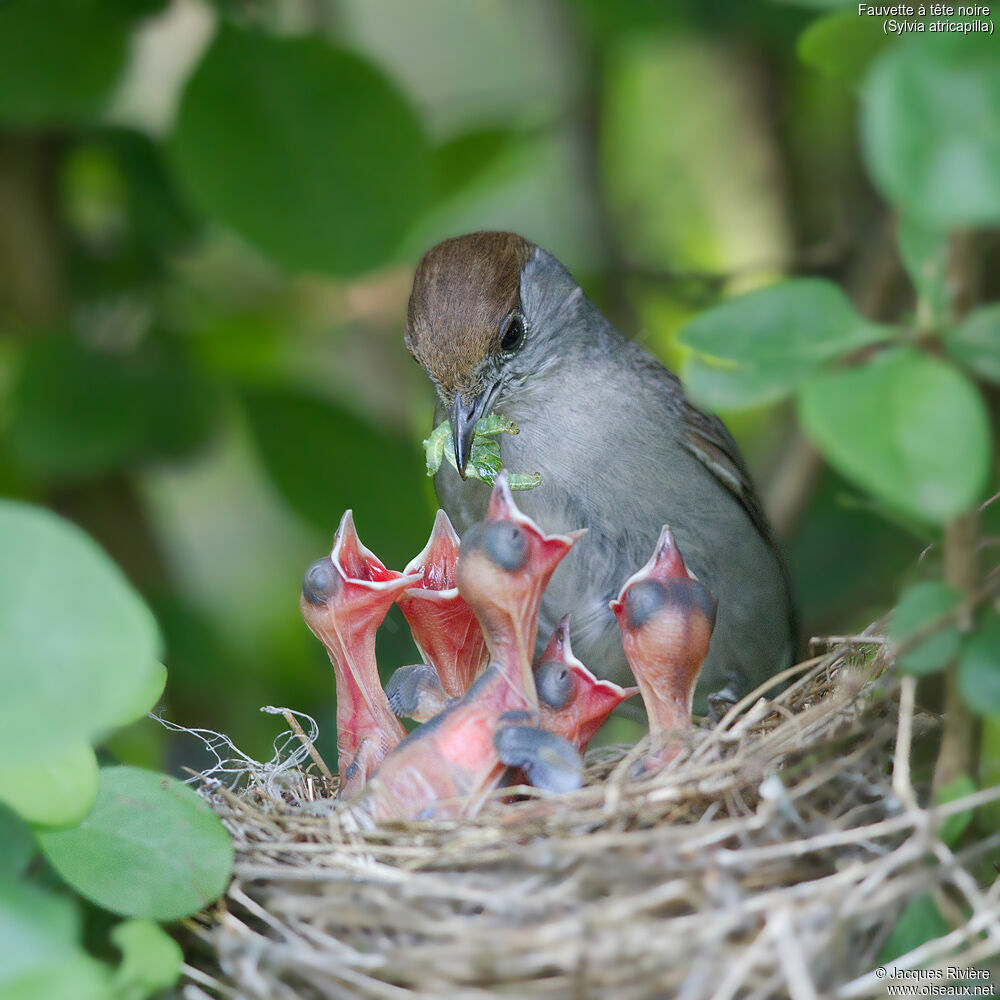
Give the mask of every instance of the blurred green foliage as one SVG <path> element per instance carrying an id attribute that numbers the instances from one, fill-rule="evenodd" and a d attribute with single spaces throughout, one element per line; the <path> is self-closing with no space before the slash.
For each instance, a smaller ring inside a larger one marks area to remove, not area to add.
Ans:
<path id="1" fill-rule="evenodd" d="M 259 706 L 288 704 L 320 720 L 322 753 L 334 760 L 332 670 L 297 615 L 300 572 L 329 545 L 343 509 L 353 507 L 364 542 L 397 569 L 423 546 L 434 510 L 419 443 L 431 432 L 432 392 L 400 343 L 410 275 L 421 252 L 443 237 L 478 228 L 516 229 L 561 257 L 615 322 L 685 374 L 691 394 L 726 416 L 779 515 L 807 635 L 853 631 L 902 601 L 894 635 L 901 641 L 955 599 L 942 583 L 942 527 L 996 490 L 996 415 L 1000 407 L 1000 66 L 992 38 L 942 36 L 887 40 L 877 22 L 834 0 L 620 0 L 215 0 L 6 0 L 0 6 L 0 492 L 49 508 L 83 528 L 97 545 L 37 508 L 11 502 L 1 507 L 0 671 L 24 697 L 0 702 L 0 796 L 36 825 L 74 824 L 102 795 L 93 746 L 129 765 L 170 769 L 207 764 L 194 742 L 138 719 L 158 697 L 164 659 L 170 676 L 161 704 L 169 719 L 224 732 L 261 760 L 281 726 Z M 62 862 L 56 833 L 41 861 L 26 823 L 0 805 L 0 932 L 17 923 L 19 966 L 2 974 L 55 996 L 144 996 L 170 982 L 178 960 L 149 919 L 181 912 L 180 903 L 138 911 L 102 881 L 101 843 Z M 903 665 L 918 674 L 955 662 L 964 696 L 981 713 L 999 712 L 996 612 L 981 609 L 972 628 L 948 630 Z M 29 863 L 55 880 L 50 864 L 113 911 L 140 917 L 114 931 L 124 959 L 115 973 L 80 950 L 77 907 L 67 899 L 10 881 Z M 884 954 L 940 930 L 941 916 L 932 900 L 914 902 Z M 417 656 L 400 614 L 391 614 L 377 641 L 385 672 Z M 982 567 L 997 563 L 1000 503 L 981 512 Z M 986 717 L 981 782 L 997 776 L 995 718 Z M 118 819 L 90 811 L 95 831 Z"/>
<path id="2" fill-rule="evenodd" d="M 865 365 L 816 375 L 805 384 L 799 399 L 799 415 L 803 426 L 836 469 L 904 513 L 942 524 L 964 513 L 980 501 L 991 472 L 991 435 L 987 411 L 978 390 L 956 369 L 907 346 L 886 350 Z"/>
<path id="3" fill-rule="evenodd" d="M 423 209 L 428 195 L 431 156 L 418 118 L 395 88 L 366 60 L 315 37 L 281 38 L 223 23 L 185 88 L 171 145 L 176 168 L 195 199 L 209 213 L 291 270 L 320 270 L 334 275 L 358 275 L 385 261 Z"/>
<path id="4" fill-rule="evenodd" d="M 163 686 L 162 641 L 152 614 L 118 570 L 88 537 L 45 510 L 4 499 L 0 504 L 0 526 L 5 544 L 0 588 L 0 663 L 18 665 L 17 695 L 4 698 L 0 714 L 5 750 L 0 769 L 94 742 L 112 729 L 139 719 L 158 698 Z M 46 731 L 39 747 L 37 712 L 45 721 Z M 40 617 L 39 609 L 52 609 L 51 616 Z"/>
<path id="5" fill-rule="evenodd" d="M 94 805 L 84 821 L 74 826 L 42 831 L 38 837 L 40 848 L 55 870 L 82 895 L 111 911 L 124 915 L 170 921 L 201 910 L 227 889 L 232 867 L 233 849 L 230 837 L 206 802 L 193 790 L 171 778 L 133 767 L 107 767 L 102 769 Z"/>
<path id="6" fill-rule="evenodd" d="M 93 744 L 106 740 L 110 731 L 146 715 L 162 695 L 167 672 L 156 660 L 162 645 L 156 623 L 141 598 L 96 545 L 77 528 L 38 506 L 0 500 L 0 532 L 4 557 L 0 562 L 0 664 L 5 692 L 0 747 L 0 792 L 3 864 L 0 868 L 0 996 L 142 998 L 174 983 L 180 974 L 181 950 L 154 920 L 176 920 L 203 908 L 223 892 L 231 877 L 234 851 L 228 832 L 206 802 L 175 778 L 134 767 L 99 767 Z M 113 914 L 137 918 L 112 927 L 109 937 L 123 954 L 118 969 L 93 961 L 82 948 L 78 904 L 70 897 L 33 888 L 56 880 Z M 50 868 L 31 859 L 39 851 Z M 30 863 L 34 880 L 21 878 Z"/>

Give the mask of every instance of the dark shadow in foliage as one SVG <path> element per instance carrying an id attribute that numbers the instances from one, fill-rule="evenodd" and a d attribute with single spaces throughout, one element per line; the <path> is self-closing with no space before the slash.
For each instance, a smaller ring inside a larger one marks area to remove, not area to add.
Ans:
<path id="1" fill-rule="evenodd" d="M 167 335 L 149 335 L 135 345 L 93 346 L 71 336 L 60 335 L 36 339 L 26 350 L 13 394 L 9 442 L 10 452 L 25 470 L 52 482 L 90 481 L 133 464 L 186 456 L 205 442 L 212 430 L 215 402 L 213 387 L 191 363 L 183 343 Z"/>
<path id="2" fill-rule="evenodd" d="M 67 149 L 60 171 L 60 195 L 74 247 L 82 252 L 70 254 L 68 278 L 78 295 L 85 301 L 112 294 L 135 294 L 165 276 L 171 257 L 196 237 L 198 226 L 195 217 L 181 197 L 168 170 L 161 147 L 140 132 L 112 127 L 90 131 Z"/>
<path id="3" fill-rule="evenodd" d="M 891 524 L 875 509 L 863 505 L 856 491 L 833 473 L 826 472 L 786 549 L 803 615 L 803 634 L 807 637 L 842 630 L 852 614 L 862 616 L 853 625 L 864 625 L 873 611 L 888 610 L 901 575 L 912 566 L 927 542 Z"/>
<path id="4" fill-rule="evenodd" d="M 330 401 L 292 389 L 246 389 L 241 396 L 252 433 L 267 472 L 287 503 L 303 517 L 332 538 L 344 509 L 355 509 L 361 539 L 388 567 L 400 569 L 421 548 L 432 524 L 432 512 L 426 505 L 423 462 L 417 446 L 408 438 L 380 429 Z"/>

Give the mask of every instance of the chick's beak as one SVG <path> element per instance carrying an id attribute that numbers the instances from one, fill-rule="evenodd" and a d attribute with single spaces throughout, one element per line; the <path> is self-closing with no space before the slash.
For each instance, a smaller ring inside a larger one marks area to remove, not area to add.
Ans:
<path id="1" fill-rule="evenodd" d="M 470 458 L 476 422 L 483 416 L 491 400 L 492 392 L 489 388 L 466 400 L 459 391 L 455 392 L 450 419 L 456 464 L 459 474 L 464 481 L 466 477 L 466 469 Z"/>

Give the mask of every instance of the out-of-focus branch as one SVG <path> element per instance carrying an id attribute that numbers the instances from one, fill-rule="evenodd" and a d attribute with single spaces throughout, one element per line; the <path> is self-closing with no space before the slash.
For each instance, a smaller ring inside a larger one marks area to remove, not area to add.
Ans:
<path id="1" fill-rule="evenodd" d="M 823 460 L 812 444 L 798 428 L 794 428 L 790 433 L 788 442 L 764 492 L 764 505 L 778 538 L 787 538 L 794 529 L 815 486 L 823 469 Z"/>
<path id="2" fill-rule="evenodd" d="M 39 327 L 61 316 L 65 304 L 62 292 L 61 255 L 62 232 L 58 220 L 55 185 L 55 164 L 50 141 L 28 136 L 0 136 L 0 317 L 19 327 Z"/>
<path id="3" fill-rule="evenodd" d="M 933 779 L 933 788 L 936 793 L 963 774 L 971 774 L 975 764 L 976 728 L 975 720 L 959 691 L 957 662 L 948 666 L 945 676 L 944 728 Z M 947 582 L 968 596 L 976 591 L 979 575 L 978 513 L 975 509 L 946 526 L 944 541 L 945 578 Z M 952 300 L 953 319 L 960 320 L 977 301 L 980 274 L 974 239 L 971 234 L 959 233 L 952 237 L 949 248 L 948 273 L 953 295 Z M 973 624 L 970 612 L 961 624 L 967 629 Z"/>
<path id="4" fill-rule="evenodd" d="M 936 793 L 962 775 L 971 774 L 973 769 L 976 726 L 975 721 L 959 690 L 957 664 L 952 663 L 945 673 L 944 727 L 933 779 L 933 788 Z M 978 519 L 976 512 L 971 512 L 946 526 L 944 543 L 945 580 L 968 596 L 975 591 L 978 579 L 977 527 Z M 966 612 L 966 622 L 959 622 L 967 628 L 971 625 L 971 612 Z"/>
<path id="5" fill-rule="evenodd" d="M 47 500 L 53 509 L 80 526 L 97 540 L 137 588 L 149 595 L 163 592 L 168 579 L 168 569 L 157 538 L 136 485 L 131 477 L 123 473 L 91 483 L 53 490 Z"/>

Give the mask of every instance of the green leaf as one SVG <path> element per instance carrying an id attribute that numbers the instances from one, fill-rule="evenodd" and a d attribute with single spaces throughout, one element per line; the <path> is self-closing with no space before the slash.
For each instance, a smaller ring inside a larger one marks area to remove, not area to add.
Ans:
<path id="1" fill-rule="evenodd" d="M 994 612 L 985 615 L 973 633 L 966 637 L 962 644 L 959 661 L 959 689 L 966 704 L 976 715 L 1000 715 L 1000 616 Z"/>
<path id="2" fill-rule="evenodd" d="M 148 673 L 143 674 L 138 683 L 131 691 L 129 698 L 122 707 L 116 722 L 116 726 L 125 726 L 146 716 L 158 702 L 164 691 L 167 677 L 167 670 L 161 663 L 154 663 Z"/>
<path id="3" fill-rule="evenodd" d="M 0 878 L 0 996 L 5 996 L 5 990 L 22 977 L 73 954 L 80 930 L 78 914 L 71 900 L 45 892 L 29 884 Z"/>
<path id="4" fill-rule="evenodd" d="M 502 467 L 499 441 L 494 437 L 500 433 L 519 434 L 519 429 L 511 420 L 496 413 L 491 413 L 476 422 L 469 460 L 466 467 L 466 478 L 480 481 L 492 487 Z M 427 475 L 434 476 L 445 458 L 454 470 L 458 469 L 451 437 L 450 421 L 446 420 L 437 426 L 423 443 L 426 455 Z M 508 485 L 513 492 L 533 489 L 541 484 L 541 476 L 536 473 L 516 473 L 507 471 Z"/>
<path id="5" fill-rule="evenodd" d="M 1000 303 L 994 303 L 977 309 L 968 315 L 960 325 L 946 334 L 944 340 L 945 350 L 957 361 L 985 380 L 1000 384 Z"/>
<path id="6" fill-rule="evenodd" d="M 77 892 L 106 909 L 122 915 L 167 921 L 181 918 L 208 905 L 227 888 L 235 854 L 228 833 L 206 803 L 193 790 L 165 775 L 130 767 L 102 768 L 96 805 L 77 828 L 39 832 L 39 845 L 52 866 Z"/>
<path id="7" fill-rule="evenodd" d="M 143 1000 L 153 994 L 174 986 L 179 977 L 184 955 L 180 947 L 157 923 L 146 920 L 131 920 L 118 925 L 111 931 L 111 939 L 122 952 L 123 959 L 115 973 L 114 982 L 118 1000 Z"/>
<path id="8" fill-rule="evenodd" d="M 860 83 L 871 61 L 891 40 L 872 19 L 858 17 L 856 8 L 831 13 L 812 23 L 798 40 L 798 55 L 802 62 L 853 87 Z"/>
<path id="9" fill-rule="evenodd" d="M 902 643 L 936 619 L 957 607 L 963 597 L 956 589 L 942 582 L 928 581 L 913 585 L 904 592 L 893 614 L 888 636 L 897 644 Z M 953 623 L 942 628 L 910 650 L 900 655 L 897 665 L 906 672 L 921 675 L 943 669 L 958 653 L 960 638 L 957 624 Z"/>
<path id="10" fill-rule="evenodd" d="M 899 957 L 929 941 L 950 933 L 951 928 L 944 919 L 930 893 L 911 898 L 900 915 L 895 926 L 880 950 L 876 960 L 877 964 L 883 966 L 890 964 Z"/>
<path id="11" fill-rule="evenodd" d="M 392 84 L 365 60 L 315 37 L 276 38 L 224 24 L 184 90 L 172 146 L 179 174 L 202 207 L 285 267 L 354 275 L 386 262 L 426 204 L 430 182 L 430 153 L 418 118 Z"/>
<path id="12" fill-rule="evenodd" d="M 366 541 L 387 564 L 407 561 L 420 546 L 419 540 L 426 530 L 426 510 L 422 501 L 423 479 L 419 451 L 407 440 L 375 427 L 346 410 L 319 397 L 284 389 L 257 389 L 245 391 L 243 400 L 251 431 L 267 473 L 290 507 L 317 527 L 332 534 L 345 508 L 357 509 Z"/>
<path id="13" fill-rule="evenodd" d="M 969 510 L 979 499 L 988 479 L 991 459 L 990 425 L 984 404 L 974 385 L 952 366 L 907 347 L 886 351 L 858 367 L 816 374 L 805 383 L 799 399 L 799 417 L 808 435 L 836 470 L 890 505 L 918 519 L 941 524 Z"/>
<path id="14" fill-rule="evenodd" d="M 837 286 L 822 279 L 801 279 L 782 283 L 734 298 L 695 317 L 680 330 L 677 341 L 693 350 L 695 358 L 685 367 L 684 377 L 696 401 L 729 409 L 752 402 L 775 401 L 793 392 L 818 366 L 887 337 L 887 330 L 860 317 Z M 727 384 L 732 392 L 733 402 L 722 402 Z M 699 396 L 699 390 L 707 389 L 710 400 Z"/>
<path id="15" fill-rule="evenodd" d="M 13 392 L 13 414 L 9 431 L 10 449 L 24 468 L 40 476 L 61 481 L 92 479 L 140 461 L 183 456 L 203 443 L 212 427 L 212 388 L 192 366 L 181 344 L 167 337 L 146 337 L 137 347 L 122 351 L 97 349 L 68 336 L 38 337 L 27 350 Z"/>
<path id="16" fill-rule="evenodd" d="M 863 150 L 873 178 L 886 197 L 906 214 L 936 228 L 987 225 L 1000 221 L 1000 65 L 992 37 L 936 34 L 889 48 L 874 64 L 865 82 L 861 112 Z"/>
<path id="17" fill-rule="evenodd" d="M 928 318 L 933 326 L 939 326 L 948 318 L 951 305 L 951 291 L 949 287 L 947 268 L 948 234 L 939 230 L 930 229 L 911 219 L 902 219 L 897 228 L 897 240 L 904 265 L 921 301 L 929 313 Z"/>
<path id="18" fill-rule="evenodd" d="M 91 129 L 61 154 L 59 174 L 59 199 L 67 230 L 66 236 L 73 246 L 73 284 L 92 300 L 121 295 L 134 296 L 137 286 L 147 287 L 164 277 L 173 264 L 176 252 L 196 235 L 195 218 L 191 207 L 179 197 L 176 180 L 168 168 L 162 146 L 145 135 L 124 128 L 104 127 Z"/>
<path id="19" fill-rule="evenodd" d="M 160 675 L 161 640 L 152 614 L 118 569 L 91 539 L 77 528 L 44 509 L 0 499 L 0 691 L 0 757 L 7 766 L 36 759 L 40 737 L 52 754 L 84 741 L 91 742 L 132 717 L 138 690 L 149 687 L 152 674 Z"/>
<path id="20" fill-rule="evenodd" d="M 0 803 L 0 844 L 4 845 L 0 853 L 0 882 L 21 874 L 27 867 L 36 852 L 36 848 L 31 830 L 23 820 L 10 808 Z"/>
<path id="21" fill-rule="evenodd" d="M 733 298 L 693 318 L 679 331 L 679 341 L 698 353 L 739 363 L 762 365 L 793 359 L 813 366 L 842 356 L 886 336 L 887 330 L 860 317 L 837 285 L 822 279 L 805 278 L 783 282 Z"/>
<path id="22" fill-rule="evenodd" d="M 119 0 L 8 0 L 0 5 L 0 121 L 17 126 L 57 125 L 90 119 L 99 111 L 124 67 L 132 22 L 150 12 L 151 5 L 133 4 Z"/>
<path id="23" fill-rule="evenodd" d="M 971 809 L 954 815 L 947 818 L 941 826 L 938 832 L 940 838 L 949 848 L 954 848 L 971 821 L 975 811 Z M 937 804 L 942 805 L 975 793 L 978 789 L 972 778 L 964 774 L 956 778 L 946 786 L 938 791 L 935 798 Z"/>
<path id="24" fill-rule="evenodd" d="M 0 986 L 0 1000 L 80 1000 L 119 1000 L 113 990 L 110 973 L 106 966 L 92 958 L 80 949 L 72 954 L 48 962 L 6 986 Z"/>
<path id="25" fill-rule="evenodd" d="M 693 354 L 682 365 L 682 376 L 688 395 L 703 408 L 714 411 L 739 410 L 776 403 L 786 398 L 812 366 L 800 371 L 794 366 L 775 366 L 763 367 L 748 363 L 739 363 Z"/>
<path id="26" fill-rule="evenodd" d="M 451 430 L 450 421 L 446 420 L 437 426 L 423 442 L 426 459 L 426 467 L 428 476 L 433 476 L 439 469 L 449 447 L 451 436 Z"/>
<path id="27" fill-rule="evenodd" d="M 85 816 L 93 804 L 97 793 L 98 766 L 94 752 L 86 742 L 67 746 L 51 754 L 44 754 L 44 746 L 37 759 L 12 764 L 0 760 L 0 799 L 31 823 L 49 826 L 63 826 L 77 823 Z"/>

